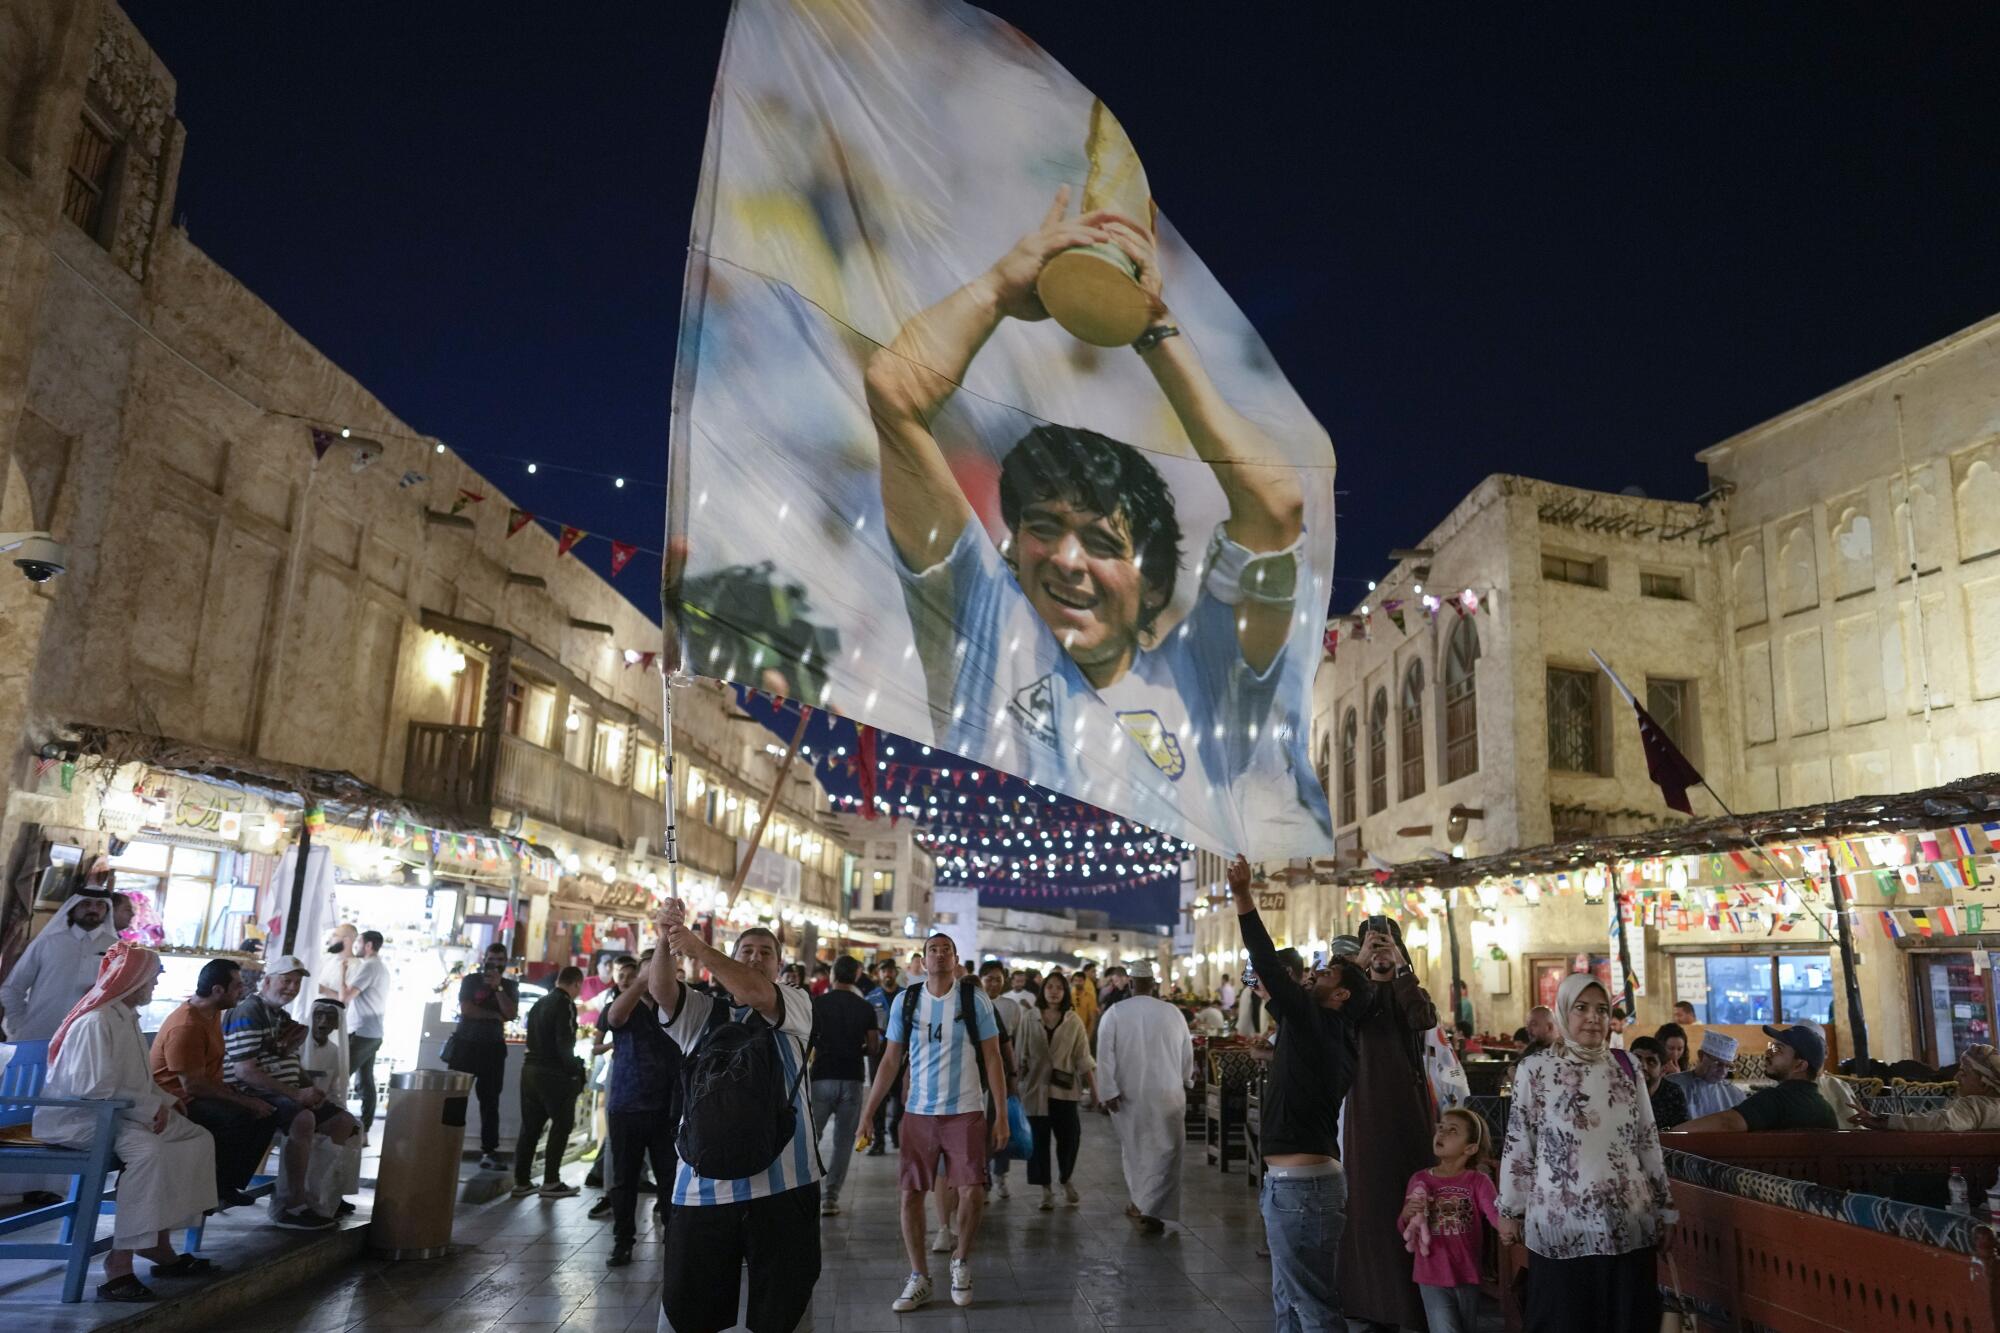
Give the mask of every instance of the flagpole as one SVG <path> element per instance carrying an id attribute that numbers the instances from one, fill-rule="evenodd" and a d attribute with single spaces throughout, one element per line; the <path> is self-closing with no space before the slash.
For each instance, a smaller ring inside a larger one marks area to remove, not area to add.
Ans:
<path id="1" fill-rule="evenodd" d="M 1635 974 L 1632 966 L 1623 907 L 1623 892 L 1613 885 L 1612 891 L 1617 943 L 1620 959 L 1625 1012 L 1628 1023 L 1636 1020 Z"/>

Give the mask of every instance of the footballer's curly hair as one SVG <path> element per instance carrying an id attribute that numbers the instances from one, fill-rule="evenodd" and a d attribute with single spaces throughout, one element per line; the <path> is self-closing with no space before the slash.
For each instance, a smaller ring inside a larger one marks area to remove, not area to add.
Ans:
<path id="1" fill-rule="evenodd" d="M 1181 533 L 1172 495 L 1156 468 L 1136 448 L 1087 429 L 1045 423 L 1030 431 L 1015 443 L 1002 460 L 999 484 L 1002 517 L 1011 533 L 1018 534 L 1023 511 L 1032 504 L 1056 499 L 1115 519 L 1123 518 L 1141 563 L 1142 578 L 1159 596 L 1158 606 L 1142 610 L 1138 629 L 1149 634 L 1160 611 L 1171 602 L 1181 561 Z"/>

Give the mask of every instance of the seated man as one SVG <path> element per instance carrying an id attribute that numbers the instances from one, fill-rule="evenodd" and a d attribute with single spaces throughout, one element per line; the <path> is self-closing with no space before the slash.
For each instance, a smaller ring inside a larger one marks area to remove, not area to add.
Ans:
<path id="1" fill-rule="evenodd" d="M 276 1129 L 286 1136 L 281 1157 L 280 1193 L 293 1205 L 278 1212 L 277 1225 L 293 1229 L 322 1229 L 333 1225 L 335 1219 L 316 1213 L 304 1203 L 306 1169 L 316 1135 L 322 1133 L 342 1146 L 359 1131 L 358 1122 L 324 1091 L 310 1084 L 300 1065 L 299 1052 L 309 1030 L 286 1015 L 286 1007 L 295 999 L 309 970 L 299 957 L 286 955 L 272 961 L 257 991 L 232 1009 L 223 1025 L 230 1084 L 239 1091 L 267 1102 L 273 1109 Z"/>
<path id="2" fill-rule="evenodd" d="M 1881 1115 L 1865 1110 L 1857 1110 L 1853 1119 L 1867 1129 L 1934 1132 L 1963 1132 L 2000 1129 L 2000 1052 L 1990 1045 L 1973 1045 L 1961 1052 L 1957 1072 L 1957 1093 L 1937 1112 Z"/>
<path id="3" fill-rule="evenodd" d="M 1729 1075 L 1737 1055 L 1738 1045 L 1736 1038 L 1712 1030 L 1704 1033 L 1695 1068 L 1691 1071 L 1668 1076 L 1682 1090 L 1690 1117 L 1705 1117 L 1738 1107 L 1748 1095 L 1746 1090 L 1730 1082 Z"/>
<path id="4" fill-rule="evenodd" d="M 224 1207 L 251 1202 L 243 1190 L 268 1151 L 277 1128 L 271 1104 L 230 1086 L 224 1071 L 225 1046 L 220 1017 L 245 999 L 246 987 L 239 962 L 217 958 L 205 964 L 198 977 L 195 994 L 163 1022 L 152 1043 L 149 1060 L 151 1076 L 159 1088 L 176 1098 L 188 1118 L 214 1137 L 217 1194 Z"/>
<path id="5" fill-rule="evenodd" d="M 1663 1131 L 1679 1127 L 1689 1119 L 1685 1096 L 1680 1087 L 1665 1075 L 1666 1050 L 1657 1038 L 1641 1036 L 1633 1040 L 1629 1051 L 1638 1064 L 1645 1080 L 1657 1129 Z"/>
<path id="6" fill-rule="evenodd" d="M 132 1272 L 135 1254 L 151 1260 L 153 1276 L 182 1277 L 215 1272 L 211 1261 L 172 1251 L 170 1233 L 199 1224 L 205 1211 L 216 1207 L 214 1143 L 207 1133 L 177 1112 L 174 1098 L 152 1082 L 137 1012 L 154 997 L 161 968 L 157 953 L 121 941 L 112 945 L 101 962 L 95 985 L 75 1004 L 48 1042 L 49 1070 L 42 1094 L 50 1100 L 117 1100 L 127 1103 L 114 1119 L 115 1151 L 120 1161 L 112 1239 L 97 1297 L 104 1301 L 143 1302 L 158 1298 Z M 98 1115 L 85 1107 L 45 1105 L 34 1110 L 32 1133 L 48 1143 L 79 1149 L 91 1146 L 98 1127 Z"/>
<path id="7" fill-rule="evenodd" d="M 1767 1025 L 1762 1029 L 1772 1040 L 1767 1056 L 1766 1070 L 1777 1082 L 1748 1096 L 1738 1107 L 1709 1114 L 1679 1126 L 1683 1132 L 1733 1132 L 1796 1129 L 1838 1129 L 1835 1113 L 1817 1088 L 1817 1079 L 1825 1058 L 1825 1042 L 1816 1029 L 1800 1024 L 1784 1028 Z"/>

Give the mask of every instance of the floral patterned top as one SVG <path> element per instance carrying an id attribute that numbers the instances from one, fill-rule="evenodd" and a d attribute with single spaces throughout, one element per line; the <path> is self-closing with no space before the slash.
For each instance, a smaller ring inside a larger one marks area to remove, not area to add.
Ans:
<path id="1" fill-rule="evenodd" d="M 1517 1071 L 1500 1176 L 1498 1210 L 1504 1218 L 1525 1219 L 1524 1240 L 1533 1254 L 1554 1259 L 1620 1254 L 1657 1245 L 1665 1228 L 1677 1220 L 1649 1098 L 1637 1070 L 1617 1051 L 1598 1061 L 1586 1061 L 1560 1046 L 1522 1060 Z"/>

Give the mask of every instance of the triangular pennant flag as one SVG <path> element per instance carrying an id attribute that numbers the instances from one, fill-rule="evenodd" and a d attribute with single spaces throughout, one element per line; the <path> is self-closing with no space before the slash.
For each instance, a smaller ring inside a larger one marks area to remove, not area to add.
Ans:
<path id="1" fill-rule="evenodd" d="M 535 516 L 532 512 L 516 507 L 510 507 L 506 535 L 509 539 L 532 521 Z"/>
<path id="2" fill-rule="evenodd" d="M 485 498 L 483 494 L 464 488 L 459 488 L 450 509 L 451 514 L 457 514 L 470 505 L 482 503 Z"/>
<path id="3" fill-rule="evenodd" d="M 559 556 L 567 553 L 581 540 L 588 535 L 584 530 L 570 525 L 561 525 L 557 549 Z"/>
<path id="4" fill-rule="evenodd" d="M 322 459 L 324 455 L 332 446 L 336 439 L 336 435 L 330 431 L 315 427 L 310 429 L 310 437 L 311 445 L 316 461 Z"/>
<path id="5" fill-rule="evenodd" d="M 612 540 L 611 545 L 610 571 L 613 577 L 617 576 L 638 551 L 636 546 Z"/>
<path id="6" fill-rule="evenodd" d="M 1323 636 L 1323 651 L 1326 658 L 1330 661 L 1336 660 L 1339 637 L 1339 631 L 1337 626 L 1327 626 Z"/>
<path id="7" fill-rule="evenodd" d="M 1403 611 L 1403 602 L 1399 599 L 1388 599 L 1383 602 L 1381 608 L 1400 632 L 1407 633 Z"/>

